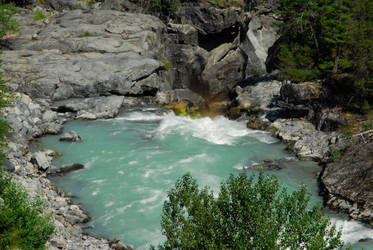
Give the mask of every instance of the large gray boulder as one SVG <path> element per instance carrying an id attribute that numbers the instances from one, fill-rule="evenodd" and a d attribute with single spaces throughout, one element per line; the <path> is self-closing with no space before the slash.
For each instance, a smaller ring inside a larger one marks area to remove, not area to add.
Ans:
<path id="1" fill-rule="evenodd" d="M 243 88 L 239 86 L 235 87 L 235 92 L 237 96 L 236 99 L 237 104 L 241 107 L 247 107 L 245 108 L 255 107 L 259 108 L 264 111 L 271 109 L 270 105 L 273 105 L 278 98 L 280 94 L 281 82 L 274 80 L 270 80 L 266 81 L 261 81 Z"/>
<path id="2" fill-rule="evenodd" d="M 266 67 L 266 62 L 268 55 L 269 50 L 274 44 L 278 38 L 275 27 L 275 19 L 270 16 L 262 15 L 264 16 L 252 16 L 248 26 L 248 30 L 246 34 L 245 39 L 241 42 L 240 47 L 245 53 L 247 56 L 247 65 L 245 71 L 247 77 L 264 74 L 267 72 Z"/>
<path id="3" fill-rule="evenodd" d="M 206 66 L 208 59 L 209 53 L 205 50 L 197 46 L 191 45 L 178 45 L 174 47 L 173 58 L 173 64 L 175 64 L 173 86 L 174 89 L 179 89 L 183 88 L 186 89 L 190 89 L 196 92 L 199 92 L 200 88 L 201 75 Z"/>
<path id="4" fill-rule="evenodd" d="M 76 118 L 81 119 L 103 119 L 112 118 L 116 116 L 119 112 L 122 105 L 124 101 L 125 97 L 121 96 L 108 96 L 106 97 L 95 97 L 89 98 L 68 100 L 65 104 L 60 105 L 57 107 L 57 111 L 62 112 L 71 112 L 76 113 Z"/>
<path id="5" fill-rule="evenodd" d="M 229 95 L 230 90 L 240 81 L 244 79 L 244 68 L 245 60 L 244 56 L 239 48 L 235 48 L 232 44 L 222 44 L 222 45 L 210 52 L 207 64 L 202 74 L 201 79 L 201 92 L 204 97 L 208 100 L 227 100 Z"/>

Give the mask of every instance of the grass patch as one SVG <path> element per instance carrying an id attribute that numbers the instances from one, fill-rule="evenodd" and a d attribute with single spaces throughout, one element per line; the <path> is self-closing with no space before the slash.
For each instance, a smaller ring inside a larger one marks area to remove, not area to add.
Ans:
<path id="1" fill-rule="evenodd" d="M 47 17 L 45 13 L 40 10 L 37 10 L 35 14 L 34 15 L 34 21 L 37 21 L 45 19 Z"/>
<path id="2" fill-rule="evenodd" d="M 166 70 L 167 71 L 171 69 L 172 67 L 172 66 L 171 62 L 167 60 L 161 59 L 160 61 L 162 62 Z"/>
<path id="3" fill-rule="evenodd" d="M 92 34 L 88 32 L 86 32 L 77 36 L 80 38 L 88 37 L 92 37 Z"/>

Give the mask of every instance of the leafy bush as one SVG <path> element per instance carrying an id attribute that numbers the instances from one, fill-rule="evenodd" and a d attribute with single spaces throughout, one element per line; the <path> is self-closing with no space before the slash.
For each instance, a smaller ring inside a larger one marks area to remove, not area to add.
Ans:
<path id="1" fill-rule="evenodd" d="M 2 202 L 0 211 L 0 249 L 14 248 L 27 249 L 44 249 L 44 245 L 54 231 L 54 227 L 53 220 L 51 215 L 42 215 L 44 208 L 42 201 L 40 200 L 33 201 L 29 200 L 27 193 L 24 188 L 12 181 L 12 178 L 0 169 L 0 197 Z"/>
<path id="2" fill-rule="evenodd" d="M 336 230 L 319 206 L 309 207 L 310 196 L 303 185 L 298 191 L 288 194 L 285 189 L 280 190 L 279 182 L 275 177 L 271 177 L 260 174 L 258 178 L 254 177 L 249 178 L 244 174 L 236 177 L 232 175 L 227 181 L 221 184 L 219 197 L 215 199 L 212 192 L 206 187 L 200 190 L 194 179 L 188 174 L 177 181 L 174 188 L 168 194 L 169 200 L 164 203 L 162 221 L 162 232 L 167 238 L 166 242 L 159 248 L 163 249 L 332 249 L 341 247 L 344 243 L 340 240 L 341 232 Z"/>

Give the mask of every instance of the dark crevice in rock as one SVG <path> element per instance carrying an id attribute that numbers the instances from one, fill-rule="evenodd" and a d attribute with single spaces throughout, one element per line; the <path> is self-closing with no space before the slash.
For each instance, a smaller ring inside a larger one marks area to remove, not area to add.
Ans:
<path id="1" fill-rule="evenodd" d="M 239 33 L 240 27 L 238 24 L 226 29 L 225 29 L 218 33 L 208 34 L 204 34 L 198 33 L 198 38 L 199 46 L 208 51 L 210 51 L 218 47 L 222 44 L 227 43 L 232 43 L 235 39 Z"/>
<path id="2" fill-rule="evenodd" d="M 58 106 L 56 109 L 56 107 L 52 107 L 51 110 L 59 113 L 65 113 L 72 112 L 76 112 L 76 111 L 70 108 L 65 106 L 66 105 L 60 105 L 62 106 Z"/>

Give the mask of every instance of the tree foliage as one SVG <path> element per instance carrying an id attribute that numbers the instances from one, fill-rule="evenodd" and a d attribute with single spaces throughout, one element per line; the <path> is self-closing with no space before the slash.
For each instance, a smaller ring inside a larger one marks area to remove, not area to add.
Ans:
<path id="1" fill-rule="evenodd" d="M 162 221 L 162 232 L 167 238 L 164 244 L 159 247 L 163 249 L 333 249 L 341 247 L 343 243 L 340 239 L 341 234 L 329 220 L 319 206 L 309 207 L 310 196 L 303 185 L 298 191 L 288 194 L 285 189 L 280 190 L 279 182 L 275 177 L 271 177 L 261 174 L 257 177 L 248 177 L 244 174 L 236 177 L 232 175 L 227 181 L 221 184 L 219 196 L 215 199 L 213 193 L 206 187 L 200 190 L 194 179 L 188 174 L 177 181 L 174 188 L 168 194 L 169 200 L 164 203 Z"/>
<path id="2" fill-rule="evenodd" d="M 281 70 L 281 77 L 289 79 L 297 82 L 319 78 L 347 76 L 352 79 L 351 84 L 355 92 L 365 99 L 373 97 L 373 86 L 372 82 L 373 76 L 373 1 L 369 0 L 279 0 L 280 7 L 277 12 L 281 17 L 282 21 L 279 26 L 279 32 L 281 36 L 281 45 L 277 55 L 278 61 L 278 66 Z"/>

